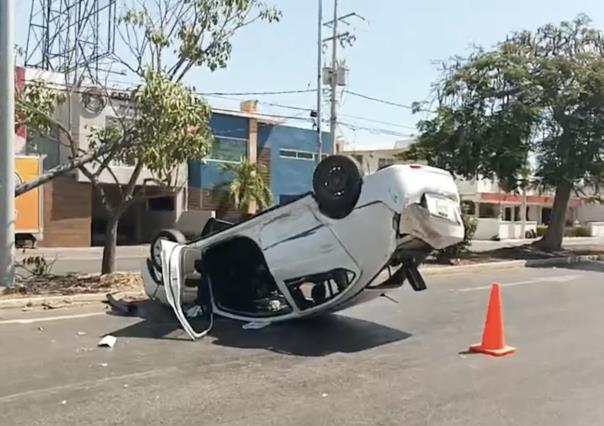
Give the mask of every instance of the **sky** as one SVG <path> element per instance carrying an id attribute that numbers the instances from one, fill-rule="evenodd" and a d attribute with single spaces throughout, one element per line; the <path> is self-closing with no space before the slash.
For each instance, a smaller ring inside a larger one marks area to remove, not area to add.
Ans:
<path id="1" fill-rule="evenodd" d="M 498 1 L 472 0 L 339 0 L 340 15 L 355 11 L 367 21 L 350 19 L 351 29 L 357 37 L 354 45 L 339 51 L 339 58 L 344 59 L 349 68 L 348 90 L 403 105 L 427 99 L 431 85 L 438 77 L 437 61 L 467 53 L 473 44 L 489 48 L 511 32 L 526 29 L 532 30 L 546 23 L 570 20 L 582 12 L 591 17 L 595 26 L 604 30 L 604 0 L 514 0 Z M 302 90 L 316 87 L 317 51 L 317 0 L 264 0 L 280 9 L 284 15 L 279 23 L 258 23 L 243 29 L 234 38 L 232 56 L 227 68 L 213 72 L 201 69 L 190 72 L 187 82 L 203 92 L 253 92 Z M 340 101 L 339 130 L 347 142 L 346 148 L 385 147 L 416 133 L 416 122 L 424 116 L 414 114 L 407 108 L 372 101 L 344 93 Z M 309 127 L 308 111 L 271 106 L 261 102 L 316 109 L 316 93 L 280 95 L 208 97 L 212 106 L 235 109 L 243 98 L 258 98 L 261 112 L 290 116 L 289 125 Z M 26 45 L 30 0 L 17 0 L 16 5 L 16 41 L 21 47 Z M 333 13 L 333 0 L 323 0 L 325 20 L 330 20 Z M 326 103 L 323 108 L 327 119 L 329 109 Z"/>

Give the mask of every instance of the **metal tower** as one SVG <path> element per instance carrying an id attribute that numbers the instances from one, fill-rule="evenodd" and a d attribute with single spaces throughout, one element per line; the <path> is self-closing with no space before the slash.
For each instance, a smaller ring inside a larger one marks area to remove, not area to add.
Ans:
<path id="1" fill-rule="evenodd" d="M 64 73 L 71 83 L 78 84 L 87 79 L 98 82 L 99 72 L 104 71 L 103 62 L 114 52 L 116 28 L 116 0 L 32 0 L 25 60 L 25 66 Z"/>

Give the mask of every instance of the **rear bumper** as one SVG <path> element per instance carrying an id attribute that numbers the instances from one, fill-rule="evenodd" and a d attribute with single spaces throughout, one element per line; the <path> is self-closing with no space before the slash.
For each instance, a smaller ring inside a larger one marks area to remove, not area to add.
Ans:
<path id="1" fill-rule="evenodd" d="M 441 217 L 433 215 L 425 208 L 419 204 L 411 204 L 406 208 L 401 216 L 399 224 L 399 231 L 401 235 L 409 235 L 423 241 L 434 249 L 442 249 L 456 244 L 464 240 L 464 227 L 460 217 L 458 223 Z"/>

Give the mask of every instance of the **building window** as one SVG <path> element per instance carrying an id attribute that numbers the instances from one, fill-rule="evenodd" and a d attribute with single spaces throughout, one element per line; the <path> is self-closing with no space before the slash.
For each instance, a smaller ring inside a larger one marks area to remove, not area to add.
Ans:
<path id="1" fill-rule="evenodd" d="M 172 196 L 162 197 L 150 198 L 147 202 L 148 210 L 155 211 L 175 211 L 175 198 Z"/>
<path id="2" fill-rule="evenodd" d="M 280 157 L 283 158 L 303 160 L 311 161 L 315 161 L 317 154 L 309 151 L 294 150 L 288 149 L 280 149 Z M 326 158 L 329 154 L 322 154 L 322 158 Z"/>
<path id="3" fill-rule="evenodd" d="M 480 203 L 479 206 L 479 210 L 478 214 L 479 218 L 496 218 L 498 217 L 497 213 L 493 204 L 484 203 Z"/>
<path id="4" fill-rule="evenodd" d="M 306 152 L 298 152 L 298 159 L 313 160 L 315 159 L 315 154 Z"/>
<path id="5" fill-rule="evenodd" d="M 288 150 L 280 150 L 280 156 L 283 158 L 297 158 L 297 154 L 296 151 Z"/>
<path id="6" fill-rule="evenodd" d="M 228 137 L 215 137 L 212 146 L 208 161 L 227 163 L 239 163 L 243 159 L 247 158 L 247 140 L 245 139 Z"/>
<path id="7" fill-rule="evenodd" d="M 512 207 L 505 207 L 504 210 L 503 221 L 510 222 L 514 220 L 513 213 L 514 211 Z"/>
<path id="8" fill-rule="evenodd" d="M 522 221 L 521 212 L 521 206 L 518 206 L 514 207 L 514 219 L 515 221 L 520 222 Z M 529 208 L 527 205 L 525 213 L 525 220 L 529 221 Z"/>
<path id="9" fill-rule="evenodd" d="M 547 207 L 542 207 L 541 212 L 541 224 L 548 225 L 549 225 L 551 217 L 552 209 Z"/>

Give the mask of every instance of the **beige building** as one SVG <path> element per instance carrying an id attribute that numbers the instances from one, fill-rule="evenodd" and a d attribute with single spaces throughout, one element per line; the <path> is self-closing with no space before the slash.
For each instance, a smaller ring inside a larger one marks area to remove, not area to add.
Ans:
<path id="1" fill-rule="evenodd" d="M 397 141 L 390 145 L 374 146 L 357 146 L 342 151 L 343 154 L 349 155 L 356 159 L 360 165 L 364 173 L 373 173 L 383 166 L 400 162 L 402 162 L 394 157 L 414 141 L 411 139 Z"/>

